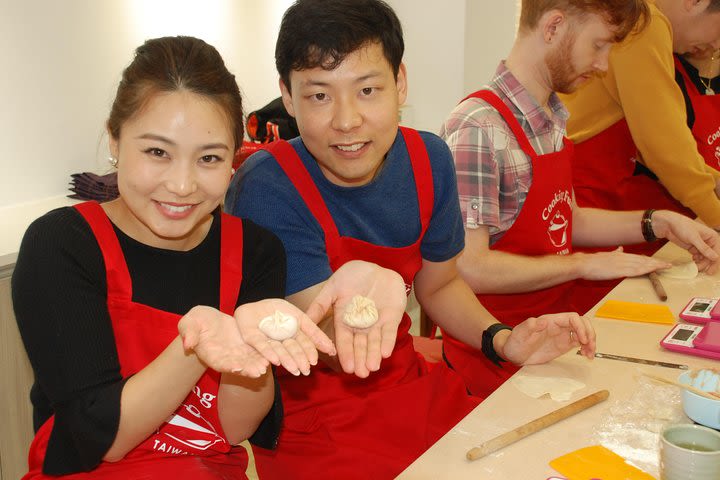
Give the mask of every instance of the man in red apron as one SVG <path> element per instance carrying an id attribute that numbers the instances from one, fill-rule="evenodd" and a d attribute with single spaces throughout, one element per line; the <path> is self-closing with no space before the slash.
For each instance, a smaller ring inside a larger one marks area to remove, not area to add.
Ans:
<path id="1" fill-rule="evenodd" d="M 333 272 L 356 260 L 371 262 L 401 274 L 408 292 L 412 283 L 422 307 L 441 320 L 444 327 L 493 358 L 507 358 L 517 362 L 543 362 L 581 344 L 587 355 L 594 351 L 594 336 L 588 324 L 577 315 L 554 315 L 525 322 L 512 331 L 503 330 L 483 308 L 458 274 L 454 262 L 464 246 L 451 155 L 443 141 L 434 135 L 398 127 L 398 110 L 406 95 L 406 71 L 401 62 L 403 51 L 402 32 L 396 15 L 385 3 L 374 0 L 299 0 L 284 14 L 275 54 L 286 109 L 297 121 L 301 136 L 288 142 L 280 142 L 249 158 L 235 176 L 225 202 L 228 211 L 269 227 L 285 244 L 288 260 L 287 299 L 304 309 Z M 337 313 L 321 323 L 335 337 L 340 365 L 318 365 L 307 378 L 278 373 L 286 413 L 284 426 L 276 451 L 255 449 L 256 467 L 261 478 L 332 479 L 393 479 L 480 401 L 468 395 L 460 378 L 442 363 L 430 368 L 413 349 L 408 316 L 403 314 L 401 324 L 380 321 L 369 329 L 350 331 L 337 319 L 343 315 L 341 305 L 333 305 Z M 371 299 L 381 295 L 388 286 L 379 284 L 367 294 Z"/>
<path id="2" fill-rule="evenodd" d="M 720 97 L 716 94 L 720 92 L 720 77 L 713 72 L 710 77 L 706 77 L 691 63 L 675 54 L 676 79 L 685 96 L 688 114 L 688 124 L 697 143 L 698 150 L 704 159 L 706 164 L 716 170 L 720 170 Z M 719 61 L 713 55 L 711 61 L 715 62 Z"/>
<path id="3" fill-rule="evenodd" d="M 483 304 L 495 317 L 512 326 L 534 315 L 567 311 L 586 312 L 624 277 L 640 275 L 669 266 L 666 262 L 620 251 L 572 253 L 575 246 L 596 247 L 642 242 L 642 212 L 616 212 L 578 208 L 574 201 L 571 168 L 573 145 L 564 135 L 567 113 L 555 91 L 570 92 L 595 72 L 605 71 L 611 44 L 623 38 L 647 11 L 643 1 L 599 1 L 584 4 L 588 11 L 565 11 L 550 2 L 543 11 L 531 2 L 523 2 L 519 35 L 507 60 L 501 64 L 488 87 L 469 96 L 456 107 L 440 131 L 453 152 L 458 176 L 458 189 L 466 223 L 466 249 L 459 262 L 460 270 Z M 518 369 L 514 365 L 499 367 L 448 332 L 443 331 L 444 353 L 449 364 L 461 374 L 472 394 L 486 397 Z M 714 239 L 713 231 L 685 217 L 664 210 L 648 217 L 667 224 L 666 236 L 702 231 Z M 608 23 L 607 18 L 617 18 L 618 23 Z"/>
<path id="4" fill-rule="evenodd" d="M 687 125 L 682 94 L 675 81 L 673 54 L 709 52 L 720 47 L 720 0 L 698 0 L 691 2 L 676 0 L 649 0 L 648 4 L 651 11 L 649 26 L 641 33 L 629 36 L 625 42 L 611 51 L 608 72 L 601 77 L 594 78 L 572 95 L 562 98 L 571 114 L 568 124 L 569 136 L 576 144 L 573 166 L 573 181 L 578 204 L 582 206 L 623 210 L 663 208 L 698 217 L 712 227 L 720 227 L 719 172 L 706 164 Z M 638 164 L 648 168 L 658 179 L 642 174 Z"/>

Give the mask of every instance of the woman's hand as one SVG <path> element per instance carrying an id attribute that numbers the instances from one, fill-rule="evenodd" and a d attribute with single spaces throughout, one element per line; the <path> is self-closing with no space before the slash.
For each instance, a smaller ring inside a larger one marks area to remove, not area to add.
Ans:
<path id="1" fill-rule="evenodd" d="M 207 367 L 219 372 L 234 373 L 253 378 L 257 378 L 266 373 L 269 362 L 256 349 L 246 343 L 241 335 L 234 317 L 225 314 L 216 309 L 205 306 L 196 306 L 178 321 L 178 329 L 186 352 L 192 351 Z"/>
<path id="2" fill-rule="evenodd" d="M 286 370 L 295 375 L 302 373 L 306 375 L 310 374 L 310 367 L 317 364 L 319 350 L 331 356 L 337 354 L 332 342 L 307 315 L 290 303 L 282 299 L 266 299 L 260 301 L 241 305 L 235 311 L 234 316 L 243 339 L 272 364 L 278 366 L 282 365 Z M 259 329 L 259 323 L 264 318 L 272 315 L 277 311 L 295 317 L 298 322 L 298 330 L 294 337 L 280 341 L 271 339 Z"/>
<path id="3" fill-rule="evenodd" d="M 365 261 L 350 261 L 334 272 L 307 310 L 308 315 L 318 323 L 333 308 L 333 325 L 339 361 L 344 371 L 364 378 L 380 368 L 382 358 L 388 358 L 392 353 L 397 335 L 397 330 L 406 307 L 407 295 L 403 278 L 396 272 Z M 373 300 L 378 311 L 378 322 L 367 328 L 359 329 L 348 326 L 343 320 L 345 309 L 355 295 L 361 295 Z"/>

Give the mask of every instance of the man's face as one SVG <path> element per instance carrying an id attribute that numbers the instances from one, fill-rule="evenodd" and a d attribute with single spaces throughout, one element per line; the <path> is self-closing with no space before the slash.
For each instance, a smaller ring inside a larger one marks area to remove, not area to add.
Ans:
<path id="1" fill-rule="evenodd" d="M 325 177 L 334 184 L 345 186 L 364 185 L 373 179 L 395 139 L 398 127 L 399 107 L 406 99 L 406 77 L 405 68 L 402 64 L 396 80 L 391 66 L 385 57 L 380 43 L 370 43 L 349 54 L 337 68 L 328 71 L 320 67 L 290 72 L 291 93 L 281 80 L 280 85 L 284 104 L 289 113 L 296 119 L 303 142 L 318 163 Z"/>
<path id="2" fill-rule="evenodd" d="M 707 12 L 709 0 L 702 0 L 696 3 L 684 3 L 685 7 L 673 23 L 673 51 L 680 54 L 689 54 L 695 57 L 709 56 L 712 52 L 720 47 L 720 11 Z"/>
<path id="3" fill-rule="evenodd" d="M 560 93 L 568 94 L 573 92 L 583 83 L 596 74 L 607 71 L 609 54 L 614 38 L 614 32 L 599 15 L 590 14 L 580 25 L 572 17 L 568 17 L 568 21 L 571 22 L 556 46 L 546 56 L 546 60 L 551 90 Z"/>

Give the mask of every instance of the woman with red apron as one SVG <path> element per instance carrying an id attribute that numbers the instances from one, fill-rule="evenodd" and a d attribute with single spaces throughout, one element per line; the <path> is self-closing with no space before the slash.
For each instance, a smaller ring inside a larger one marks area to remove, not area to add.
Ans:
<path id="1" fill-rule="evenodd" d="M 281 415 L 269 361 L 306 371 L 314 355 L 309 344 L 290 355 L 286 348 L 295 347 L 307 332 L 330 344 L 314 323 L 288 302 L 277 298 L 284 291 L 285 267 L 282 243 L 266 229 L 218 212 L 232 175 L 232 154 L 242 135 L 241 97 L 234 76 L 227 70 L 218 52 L 204 41 L 190 37 L 165 37 L 149 40 L 136 49 L 134 60 L 125 70 L 107 123 L 111 166 L 118 168 L 119 197 L 102 205 L 93 202 L 57 209 L 34 221 L 23 238 L 12 280 L 15 316 L 36 375 L 31 397 L 37 433 L 30 448 L 28 480 L 56 478 L 209 480 L 246 478 L 247 451 L 235 445 L 249 437 L 271 448 L 277 437 Z M 297 316 L 300 331 L 277 345 L 259 330 L 260 319 L 277 310 Z M 271 347 L 277 355 L 262 354 Z M 251 254 L 243 256 L 243 243 Z"/>
<path id="2" fill-rule="evenodd" d="M 231 446 L 225 437 L 218 416 L 217 399 L 220 376 L 218 372 L 207 370 L 176 411 L 159 429 L 118 462 L 102 462 L 93 472 L 64 476 L 69 479 L 82 478 L 121 480 L 132 478 L 215 479 L 242 479 L 247 466 L 247 454 L 244 448 Z M 111 223 L 99 203 L 89 202 L 75 206 L 89 224 L 99 244 L 107 270 L 108 306 L 118 350 L 122 376 L 126 378 L 135 374 L 158 356 L 178 334 L 177 324 L 181 316 L 132 301 L 132 284 L 124 257 Z M 234 310 L 242 280 L 242 271 L 236 267 L 242 264 L 242 221 L 222 213 L 220 274 L 222 279 L 220 295 L 220 310 L 231 316 Z M 31 445 L 29 455 L 30 472 L 23 478 L 27 480 L 58 478 L 42 474 L 42 467 L 54 422 L 54 415 L 38 431 Z"/>
<path id="3" fill-rule="evenodd" d="M 276 451 L 254 448 L 257 471 L 262 479 L 308 479 L 323 478 L 344 479 L 393 478 L 476 406 L 479 400 L 468 396 L 460 378 L 442 365 L 428 371 L 427 363 L 413 349 L 409 317 L 405 314 L 398 329 L 397 340 L 392 355 L 383 361 L 379 371 L 364 379 L 332 370 L 324 365 L 317 365 L 307 378 L 293 376 L 282 370 L 278 371 L 285 411 L 285 421 Z M 433 182 L 430 164 L 422 139 L 416 131 L 400 127 L 408 148 L 414 174 L 422 226 L 420 236 L 413 244 L 398 248 L 379 246 L 341 235 L 320 193 L 293 147 L 286 142 L 280 141 L 266 147 L 279 163 L 324 231 L 327 255 L 333 272 L 350 260 L 368 261 L 399 272 L 408 286 L 422 265 L 420 244 L 431 218 L 433 205 Z"/>
<path id="4" fill-rule="evenodd" d="M 691 129 L 698 146 L 698 151 L 703 157 L 707 165 L 720 171 L 720 95 L 714 94 L 701 94 L 680 60 L 675 56 L 676 71 L 680 73 L 683 79 L 687 95 L 693 110 L 695 119 Z"/>
<path id="5" fill-rule="evenodd" d="M 572 186 L 570 165 L 573 149 L 572 143 L 565 137 L 562 151 L 538 156 L 516 118 L 504 102 L 494 93 L 486 89 L 473 93 L 467 98 L 479 98 L 487 102 L 499 112 L 513 132 L 521 148 L 531 159 L 533 176 L 530 190 L 519 214 L 512 226 L 490 249 L 527 256 L 553 255 L 566 255 L 572 253 Z M 582 314 L 594 306 L 620 280 L 608 282 L 589 282 L 575 280 L 532 292 L 512 294 L 477 294 L 478 298 L 484 307 L 501 322 L 514 327 L 528 318 L 543 314 L 574 311 Z M 481 352 L 457 340 L 443 330 L 443 348 L 446 359 L 450 366 L 462 376 L 470 393 L 485 398 L 518 370 L 518 366 L 506 363 L 497 366 Z"/>

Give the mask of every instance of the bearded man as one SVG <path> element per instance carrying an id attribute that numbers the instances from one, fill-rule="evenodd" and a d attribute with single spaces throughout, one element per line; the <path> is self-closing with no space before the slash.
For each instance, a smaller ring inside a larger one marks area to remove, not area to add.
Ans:
<path id="1" fill-rule="evenodd" d="M 642 243 L 663 237 L 685 246 L 692 240 L 703 246 L 692 250 L 700 269 L 716 269 L 720 244 L 716 232 L 678 213 L 662 210 L 616 212 L 578 207 L 574 199 L 571 170 L 572 144 L 565 136 L 568 113 L 556 93 L 571 93 L 583 83 L 606 70 L 612 45 L 643 29 L 650 17 L 645 0 L 523 0 L 518 35 L 508 58 L 500 64 L 490 84 L 469 96 L 454 109 L 440 131 L 453 153 L 457 173 L 458 189 L 465 227 L 465 249 L 458 262 L 461 274 L 487 309 L 502 322 L 513 326 L 531 316 L 564 311 L 586 312 L 623 277 L 641 275 L 670 266 L 666 262 L 645 256 L 625 253 L 618 245 Z M 517 370 L 514 366 L 491 361 L 443 331 L 443 345 L 446 362 L 462 376 L 470 392 L 484 398 Z M 599 247 L 612 247 L 607 251 L 597 251 Z M 582 246 L 586 252 L 572 251 Z"/>

